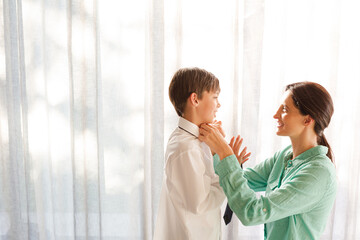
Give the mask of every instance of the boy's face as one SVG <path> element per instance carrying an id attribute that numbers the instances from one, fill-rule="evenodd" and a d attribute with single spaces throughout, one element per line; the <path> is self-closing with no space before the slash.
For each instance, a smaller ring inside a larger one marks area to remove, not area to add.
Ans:
<path id="1" fill-rule="evenodd" d="M 204 91 L 201 99 L 199 99 L 198 111 L 198 115 L 202 123 L 212 123 L 216 117 L 216 113 L 219 107 L 221 106 L 218 100 L 219 92 L 219 91 L 213 92 L 215 91 L 209 91 L 211 92 Z"/>

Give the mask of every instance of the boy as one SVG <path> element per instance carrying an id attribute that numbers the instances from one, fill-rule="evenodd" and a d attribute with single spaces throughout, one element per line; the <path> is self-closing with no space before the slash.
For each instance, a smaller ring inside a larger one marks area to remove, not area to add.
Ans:
<path id="1" fill-rule="evenodd" d="M 218 97 L 220 90 L 218 79 L 211 73 L 199 68 L 185 68 L 177 71 L 174 75 L 169 87 L 169 97 L 180 119 L 178 125 L 169 139 L 165 156 L 164 174 L 158 214 L 155 229 L 154 240 L 173 240 L 198 239 L 217 240 L 221 238 L 221 220 L 220 209 L 225 197 L 222 189 L 219 184 L 218 176 L 214 173 L 212 155 L 211 151 L 208 146 L 198 140 L 200 123 L 213 123 L 219 106 Z"/>

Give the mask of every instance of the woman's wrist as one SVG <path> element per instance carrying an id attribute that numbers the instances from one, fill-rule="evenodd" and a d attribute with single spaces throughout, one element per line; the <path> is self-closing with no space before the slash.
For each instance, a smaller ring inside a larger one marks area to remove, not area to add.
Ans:
<path id="1" fill-rule="evenodd" d="M 221 149 L 223 150 L 217 153 L 219 156 L 220 160 L 222 160 L 227 157 L 234 154 L 231 148 L 227 145 L 227 147 L 223 149 Z"/>

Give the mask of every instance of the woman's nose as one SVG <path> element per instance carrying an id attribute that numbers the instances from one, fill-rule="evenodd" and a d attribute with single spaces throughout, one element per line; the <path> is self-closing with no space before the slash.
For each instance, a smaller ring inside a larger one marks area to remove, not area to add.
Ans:
<path id="1" fill-rule="evenodd" d="M 277 110 L 277 111 L 273 116 L 274 119 L 278 119 L 279 117 L 279 111 L 280 109 Z"/>

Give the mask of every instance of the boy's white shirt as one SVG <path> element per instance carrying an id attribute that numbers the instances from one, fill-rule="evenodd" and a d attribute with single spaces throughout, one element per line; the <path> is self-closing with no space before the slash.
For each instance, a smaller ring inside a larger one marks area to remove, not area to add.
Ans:
<path id="1" fill-rule="evenodd" d="M 153 240 L 172 239 L 172 240 L 181 239 L 198 239 L 217 240 L 221 238 L 221 206 L 225 198 L 223 191 L 219 184 L 219 178 L 215 173 L 213 167 L 213 158 L 209 147 L 197 139 L 199 132 L 199 127 L 185 119 L 180 117 L 178 128 L 174 130 L 169 139 L 166 151 L 164 173 L 159 207 Z"/>

